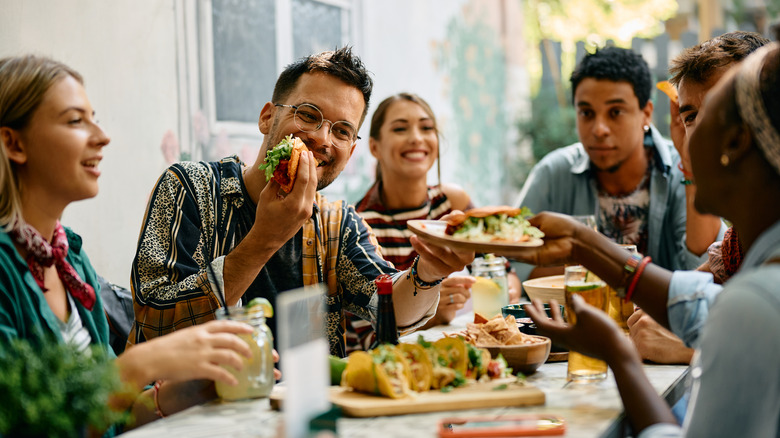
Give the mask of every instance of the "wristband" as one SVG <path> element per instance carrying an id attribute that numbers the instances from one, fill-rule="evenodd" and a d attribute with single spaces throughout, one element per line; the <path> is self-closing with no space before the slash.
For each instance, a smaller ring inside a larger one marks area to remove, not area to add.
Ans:
<path id="1" fill-rule="evenodd" d="M 632 253 L 626 261 L 624 266 L 623 277 L 616 292 L 620 298 L 625 298 L 626 294 L 626 288 L 629 278 L 634 274 L 642 259 L 642 255 L 636 253 Z"/>
<path id="2" fill-rule="evenodd" d="M 626 302 L 630 301 L 633 294 L 640 278 L 645 268 L 652 260 L 650 256 L 648 256 L 643 258 L 637 268 L 630 285 L 626 292 L 626 295 L 624 299 Z"/>
<path id="3" fill-rule="evenodd" d="M 153 398 L 155 410 L 155 414 L 160 418 L 164 418 L 167 416 L 160 410 L 159 399 L 159 390 L 162 384 L 162 380 L 158 380 L 154 382 L 153 391 Z"/>
<path id="4" fill-rule="evenodd" d="M 419 258 L 419 254 L 415 259 L 407 275 L 407 279 L 411 279 L 415 289 L 414 296 L 416 296 L 418 290 L 427 290 L 439 285 L 443 279 L 439 279 L 433 282 L 427 282 L 421 279 L 418 274 L 417 268 L 420 257 Z"/>
<path id="5" fill-rule="evenodd" d="M 683 178 L 679 181 L 683 185 L 689 185 L 693 184 L 693 182 L 692 177 L 693 177 L 692 173 L 684 169 L 681 161 L 680 161 L 677 166 L 683 175 Z"/>

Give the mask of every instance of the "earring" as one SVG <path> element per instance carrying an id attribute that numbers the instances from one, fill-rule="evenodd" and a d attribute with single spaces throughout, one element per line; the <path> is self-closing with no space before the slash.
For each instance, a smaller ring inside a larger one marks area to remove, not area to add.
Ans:
<path id="1" fill-rule="evenodd" d="M 728 155 L 724 153 L 724 154 L 721 155 L 720 159 L 720 163 L 723 167 L 727 167 L 730 163 L 730 159 Z"/>
<path id="2" fill-rule="evenodd" d="M 650 126 L 648 125 L 644 125 L 643 128 L 644 132 L 646 133 L 650 131 Z"/>

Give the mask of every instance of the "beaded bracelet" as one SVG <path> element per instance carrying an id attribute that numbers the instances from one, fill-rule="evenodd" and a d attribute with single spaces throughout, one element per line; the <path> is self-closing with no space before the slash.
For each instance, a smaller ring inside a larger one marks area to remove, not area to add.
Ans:
<path id="1" fill-rule="evenodd" d="M 439 279 L 433 282 L 429 282 L 422 280 L 419 276 L 417 267 L 420 258 L 419 254 L 415 259 L 407 275 L 407 279 L 411 279 L 415 289 L 414 296 L 416 296 L 418 290 L 427 290 L 439 285 L 443 279 Z"/>
<path id="2" fill-rule="evenodd" d="M 153 391 L 153 398 L 155 410 L 155 414 L 160 418 L 165 418 L 166 416 L 160 409 L 158 393 L 162 383 L 161 379 L 154 382 Z"/>
<path id="3" fill-rule="evenodd" d="M 627 291 L 625 299 L 626 302 L 630 301 L 636 287 L 646 265 L 650 263 L 652 259 L 648 256 L 643 258 L 641 262 L 637 268 L 630 285 Z"/>

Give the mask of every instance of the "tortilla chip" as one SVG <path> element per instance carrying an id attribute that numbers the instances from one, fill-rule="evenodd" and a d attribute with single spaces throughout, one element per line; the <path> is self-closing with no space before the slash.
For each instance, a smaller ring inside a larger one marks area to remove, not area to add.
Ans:
<path id="1" fill-rule="evenodd" d="M 672 102 L 678 103 L 678 93 L 676 87 L 668 81 L 661 81 L 656 84 L 656 87 L 667 95 Z"/>
<path id="2" fill-rule="evenodd" d="M 489 321 L 488 320 L 488 319 L 484 317 L 484 316 L 480 314 L 475 312 L 474 316 L 474 320 L 473 322 L 477 324 L 483 324 Z"/>

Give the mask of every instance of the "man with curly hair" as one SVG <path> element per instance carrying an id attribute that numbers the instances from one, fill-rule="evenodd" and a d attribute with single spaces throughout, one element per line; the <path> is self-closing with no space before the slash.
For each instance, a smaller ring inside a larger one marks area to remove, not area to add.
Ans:
<path id="1" fill-rule="evenodd" d="M 699 251 L 692 251 L 686 240 L 686 201 L 681 172 L 678 168 L 680 158 L 672 143 L 662 137 L 651 124 L 653 104 L 650 100 L 652 82 L 649 67 L 642 57 L 629 49 L 606 47 L 584 57 L 571 76 L 573 100 L 577 113 L 576 124 L 580 142 L 551 152 L 534 167 L 515 204 L 529 207 L 533 212 L 550 211 L 574 215 L 596 215 L 599 231 L 618 243 L 636 245 L 639 252 L 651 256 L 654 262 L 668 269 L 694 269 L 706 260 L 706 249 L 715 236 Z M 552 274 L 549 268 L 536 268 L 526 265 L 517 265 L 520 279 Z"/>

